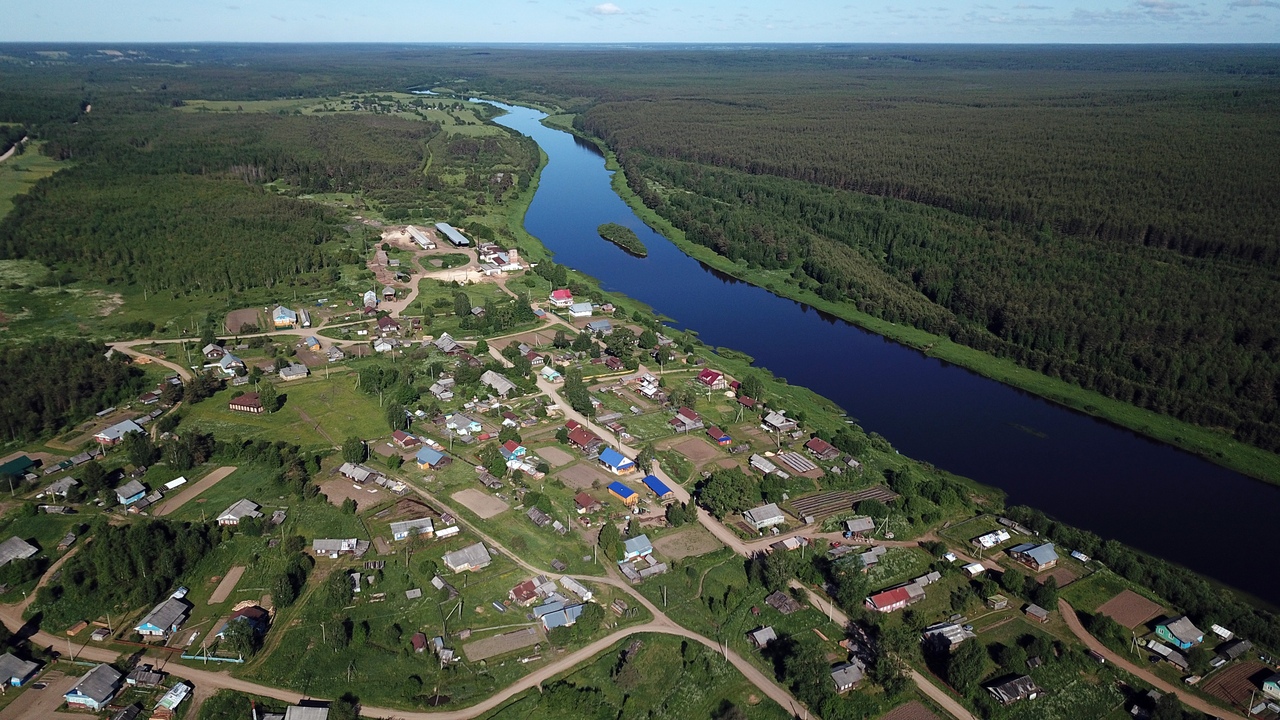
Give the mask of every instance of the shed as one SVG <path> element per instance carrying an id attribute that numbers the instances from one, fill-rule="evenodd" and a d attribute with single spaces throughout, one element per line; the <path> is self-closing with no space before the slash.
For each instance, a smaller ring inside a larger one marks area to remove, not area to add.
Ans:
<path id="1" fill-rule="evenodd" d="M 770 642 L 777 639 L 776 631 L 770 626 L 766 626 L 748 633 L 748 636 L 755 646 L 762 649 Z"/>
<path id="2" fill-rule="evenodd" d="M 1049 619 L 1049 611 L 1035 604 L 1029 604 L 1024 610 L 1024 612 L 1028 617 L 1036 620 L 1042 623 L 1047 623 Z"/>
<path id="3" fill-rule="evenodd" d="M 665 500 L 674 497 L 674 492 L 659 479 L 653 475 L 648 475 L 643 479 L 643 483 L 657 496 L 659 500 Z"/>
<path id="4" fill-rule="evenodd" d="M 575 495 L 574 500 L 580 515 L 588 512 L 594 512 L 600 508 L 600 503 L 585 492 L 580 492 Z"/>
<path id="5" fill-rule="evenodd" d="M 483 543 L 478 543 L 443 555 L 443 562 L 449 569 L 456 573 L 478 570 L 488 566 L 492 562 L 492 558 Z"/>
<path id="6" fill-rule="evenodd" d="M 625 505 L 630 506 L 635 506 L 639 500 L 639 495 L 633 490 L 620 482 L 615 481 L 608 486 L 608 492 L 619 500 Z"/>

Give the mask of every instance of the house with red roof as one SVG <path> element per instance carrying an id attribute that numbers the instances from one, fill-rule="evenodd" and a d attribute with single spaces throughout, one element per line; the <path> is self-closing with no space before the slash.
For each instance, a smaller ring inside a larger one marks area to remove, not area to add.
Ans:
<path id="1" fill-rule="evenodd" d="M 731 444 L 732 440 L 730 436 L 717 426 L 712 426 L 707 429 L 707 434 L 711 439 L 714 442 L 719 445 L 724 446 Z"/>
<path id="2" fill-rule="evenodd" d="M 525 456 L 528 453 L 526 448 L 513 440 L 508 440 L 501 446 L 500 451 L 505 460 L 509 460 L 518 459 Z"/>
<path id="3" fill-rule="evenodd" d="M 708 368 L 701 371 L 696 380 L 705 386 L 713 390 L 723 390 L 728 388 L 728 381 L 722 373 Z"/>
<path id="4" fill-rule="evenodd" d="M 538 599 L 537 586 L 532 579 L 520 583 L 514 587 L 509 592 L 509 598 L 513 603 L 526 608 Z"/>
<path id="5" fill-rule="evenodd" d="M 556 289 L 550 295 L 550 304 L 555 307 L 567 308 L 574 304 L 574 299 L 571 291 L 567 289 Z"/>
<path id="6" fill-rule="evenodd" d="M 884 613 L 890 613 L 904 608 L 920 600 L 924 599 L 925 595 L 923 588 L 915 584 L 906 585 L 886 590 L 866 598 L 865 605 L 866 609 Z"/>
<path id="7" fill-rule="evenodd" d="M 570 444 L 584 452 L 591 452 L 599 448 L 604 442 L 597 436 L 589 431 L 585 427 L 579 426 L 569 432 L 568 440 Z"/>
<path id="8" fill-rule="evenodd" d="M 821 460 L 833 460 L 839 457 L 839 450 L 821 438 L 813 437 L 805 444 L 805 448 L 811 453 Z"/>
<path id="9" fill-rule="evenodd" d="M 687 407 L 681 407 L 673 418 L 668 422 L 677 432 L 688 432 L 692 430 L 703 428 L 703 421 L 697 412 Z"/>
<path id="10" fill-rule="evenodd" d="M 574 499 L 578 514 L 584 514 L 590 512 L 594 512 L 600 509 L 601 503 L 590 495 L 584 492 L 580 492 L 574 496 Z"/>
<path id="11" fill-rule="evenodd" d="M 391 334 L 399 334 L 401 330 L 400 324 L 393 318 L 389 316 L 385 316 L 377 320 L 377 325 L 379 333 L 384 336 Z"/>
<path id="12" fill-rule="evenodd" d="M 393 433 L 392 438 L 394 443 L 403 449 L 409 449 L 422 443 L 417 437 L 406 432 L 398 430 Z"/>

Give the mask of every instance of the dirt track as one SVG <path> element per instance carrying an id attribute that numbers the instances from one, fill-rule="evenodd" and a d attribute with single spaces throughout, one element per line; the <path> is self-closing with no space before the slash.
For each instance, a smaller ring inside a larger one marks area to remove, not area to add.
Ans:
<path id="1" fill-rule="evenodd" d="M 224 602 L 234 590 L 246 568 L 243 566 L 235 566 L 230 569 L 226 576 L 225 575 L 208 600 L 208 604 L 212 605 Z"/>
<path id="2" fill-rule="evenodd" d="M 176 511 L 188 502 L 237 470 L 236 466 L 225 466 L 214 470 L 194 484 L 189 486 L 177 495 L 170 499 L 157 511 L 156 515 L 161 517 L 169 515 Z"/>

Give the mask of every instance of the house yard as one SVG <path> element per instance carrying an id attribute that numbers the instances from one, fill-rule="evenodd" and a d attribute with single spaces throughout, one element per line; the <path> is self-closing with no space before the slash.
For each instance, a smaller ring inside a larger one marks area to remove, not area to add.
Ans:
<path id="1" fill-rule="evenodd" d="M 557 476 L 568 486 L 577 490 L 592 488 L 594 483 L 599 483 L 607 486 L 611 481 L 604 473 L 589 466 L 580 464 L 559 472 Z"/>
<path id="2" fill-rule="evenodd" d="M 358 513 L 386 498 L 376 485 L 361 486 L 354 483 L 349 478 L 339 477 L 319 483 L 320 492 L 324 494 L 333 505 L 341 507 L 344 501 L 349 498 L 355 501 Z"/>
<path id="3" fill-rule="evenodd" d="M 662 555 L 673 560 L 680 560 L 687 557 L 702 555 L 720 548 L 721 544 L 708 532 L 699 525 L 683 531 L 663 536 L 653 542 L 654 548 Z"/>
<path id="4" fill-rule="evenodd" d="M 550 446 L 534 449 L 533 452 L 553 467 L 561 467 L 573 461 L 574 457 L 562 449 L 555 447 Z"/>
<path id="5" fill-rule="evenodd" d="M 451 494 L 451 498 L 463 505 L 482 519 L 489 519 L 496 516 L 509 509 L 509 504 L 495 497 L 488 495 L 476 488 L 469 488 Z"/>
<path id="6" fill-rule="evenodd" d="M 700 465 L 718 456 L 719 452 L 700 437 L 690 437 L 672 446 L 672 448 L 696 464 Z"/>
<path id="7" fill-rule="evenodd" d="M 1079 578 L 1079 574 L 1071 568 L 1065 567 L 1058 567 L 1054 569 L 1036 576 L 1037 581 L 1042 583 L 1050 577 L 1054 578 L 1058 588 L 1063 588 L 1075 581 Z"/>
<path id="8" fill-rule="evenodd" d="M 262 321 L 260 317 L 258 308 L 246 308 L 229 312 L 225 320 L 225 329 L 228 334 L 239 334 L 242 326 L 246 325 L 257 326 L 261 327 Z"/>

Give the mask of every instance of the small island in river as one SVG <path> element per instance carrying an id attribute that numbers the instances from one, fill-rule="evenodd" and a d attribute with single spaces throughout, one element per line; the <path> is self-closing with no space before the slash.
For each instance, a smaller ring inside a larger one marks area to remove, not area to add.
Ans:
<path id="1" fill-rule="evenodd" d="M 613 243 L 632 255 L 640 257 L 647 257 L 647 249 L 643 243 L 631 229 L 616 223 L 606 223 L 598 226 L 598 232 L 601 237 Z"/>

